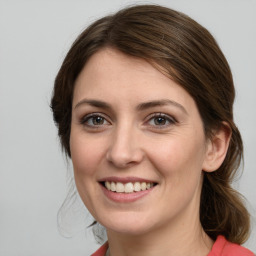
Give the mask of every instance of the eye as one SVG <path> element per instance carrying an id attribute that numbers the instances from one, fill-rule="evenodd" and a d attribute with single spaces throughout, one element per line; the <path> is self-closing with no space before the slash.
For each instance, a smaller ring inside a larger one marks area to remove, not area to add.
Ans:
<path id="1" fill-rule="evenodd" d="M 172 117 L 168 115 L 161 113 L 155 113 L 151 115 L 150 115 L 147 123 L 152 127 L 163 128 L 167 127 L 176 123 L 176 120 Z"/>
<path id="2" fill-rule="evenodd" d="M 109 125 L 110 123 L 105 117 L 100 114 L 95 113 L 87 115 L 81 119 L 80 123 L 88 127 L 95 128 L 97 128 L 103 126 Z"/>

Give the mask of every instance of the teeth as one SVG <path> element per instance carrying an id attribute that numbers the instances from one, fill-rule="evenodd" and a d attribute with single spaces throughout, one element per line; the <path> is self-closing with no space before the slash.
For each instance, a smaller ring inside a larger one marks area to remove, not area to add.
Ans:
<path id="1" fill-rule="evenodd" d="M 125 184 L 124 184 L 120 182 L 113 182 L 106 181 L 105 183 L 105 187 L 109 190 L 113 192 L 122 193 L 130 193 L 142 191 L 152 188 L 155 185 L 151 182 L 134 182 L 136 183 L 129 182 Z"/>
<path id="2" fill-rule="evenodd" d="M 115 190 L 116 192 L 116 183 L 112 182 L 111 183 L 110 190 L 114 192 Z"/>
<path id="3" fill-rule="evenodd" d="M 116 185 L 116 190 L 114 191 L 121 193 L 125 191 L 124 186 L 125 185 L 119 182 L 117 182 Z"/>
<path id="4" fill-rule="evenodd" d="M 139 192 L 137 191 L 141 191 L 141 186 L 139 182 L 135 182 L 134 185 L 134 191 Z"/>
<path id="5" fill-rule="evenodd" d="M 141 190 L 144 190 L 142 191 L 146 190 L 147 187 L 146 182 L 142 182 L 141 185 Z"/>
<path id="6" fill-rule="evenodd" d="M 106 183 L 105 181 L 105 185 L 108 190 L 111 190 L 111 183 L 107 181 Z"/>
<path id="7" fill-rule="evenodd" d="M 128 184 L 127 182 L 124 186 L 124 192 L 127 193 L 132 193 L 134 190 L 134 186 L 130 181 Z"/>

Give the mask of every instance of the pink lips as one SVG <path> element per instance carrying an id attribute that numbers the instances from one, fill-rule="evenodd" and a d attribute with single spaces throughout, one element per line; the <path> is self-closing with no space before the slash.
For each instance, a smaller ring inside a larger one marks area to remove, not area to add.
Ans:
<path id="1" fill-rule="evenodd" d="M 129 193 L 118 193 L 107 190 L 105 187 L 101 186 L 104 193 L 108 198 L 116 202 L 123 203 L 133 202 L 145 196 L 151 192 L 154 188 L 154 187 L 151 188 L 147 190 L 137 192 Z"/>
<path id="2" fill-rule="evenodd" d="M 129 193 L 119 193 L 111 191 L 107 189 L 103 186 L 101 186 L 103 192 L 106 197 L 111 200 L 115 202 L 122 203 L 128 203 L 136 201 L 146 196 L 150 193 L 152 192 L 152 191 L 155 187 L 142 191 L 135 192 Z M 101 179 L 100 182 L 104 182 L 107 181 L 112 182 L 110 181 L 117 182 L 126 183 L 130 182 L 134 183 L 135 182 L 150 182 L 155 183 L 155 182 L 136 177 L 106 177 L 108 178 Z"/>

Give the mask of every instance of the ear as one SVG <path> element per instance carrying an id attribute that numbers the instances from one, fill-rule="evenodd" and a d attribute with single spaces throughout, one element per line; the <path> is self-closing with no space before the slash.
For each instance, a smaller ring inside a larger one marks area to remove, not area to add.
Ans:
<path id="1" fill-rule="evenodd" d="M 205 158 L 203 164 L 203 170 L 207 172 L 212 172 L 216 170 L 220 167 L 224 160 L 229 146 L 230 139 L 232 134 L 230 126 L 225 122 L 223 122 L 221 127 L 216 131 L 214 133 L 211 139 L 210 137 L 207 142 Z"/>

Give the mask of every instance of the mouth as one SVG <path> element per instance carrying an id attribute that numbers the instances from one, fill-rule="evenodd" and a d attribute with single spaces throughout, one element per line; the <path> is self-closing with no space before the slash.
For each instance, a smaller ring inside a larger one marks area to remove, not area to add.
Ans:
<path id="1" fill-rule="evenodd" d="M 146 182 L 144 181 L 140 182 L 140 181 L 121 183 L 123 182 L 107 181 L 103 181 L 99 183 L 106 188 L 109 191 L 117 193 L 124 193 L 128 194 L 130 193 L 134 193 L 151 189 L 152 188 L 157 185 L 157 183 L 151 182 Z"/>

